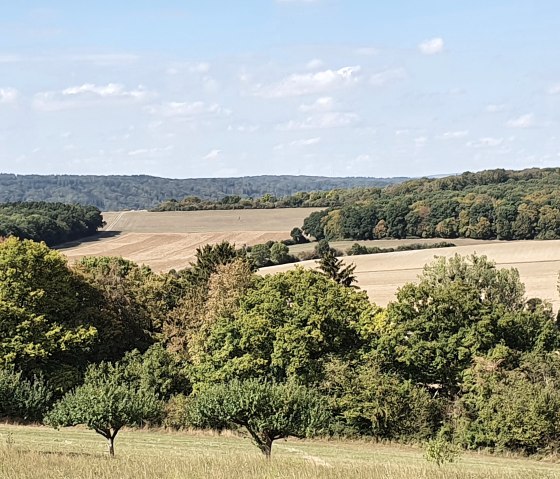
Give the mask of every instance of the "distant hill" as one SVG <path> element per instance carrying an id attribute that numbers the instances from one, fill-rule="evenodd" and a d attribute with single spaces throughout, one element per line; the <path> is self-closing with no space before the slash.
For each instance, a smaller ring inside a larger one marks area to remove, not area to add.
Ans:
<path id="1" fill-rule="evenodd" d="M 149 209 L 168 199 L 195 196 L 205 200 L 218 200 L 229 195 L 238 195 L 244 197 L 259 197 L 268 193 L 277 197 L 281 197 L 304 191 L 321 191 L 342 188 L 365 187 L 381 187 L 405 181 L 405 178 L 334 177 L 273 175 L 232 178 L 214 178 L 172 179 L 141 175 L 128 176 L 58 175 L 28 175 L 0 174 L 0 202 L 41 201 L 88 204 L 95 206 L 103 211 L 131 209 Z"/>

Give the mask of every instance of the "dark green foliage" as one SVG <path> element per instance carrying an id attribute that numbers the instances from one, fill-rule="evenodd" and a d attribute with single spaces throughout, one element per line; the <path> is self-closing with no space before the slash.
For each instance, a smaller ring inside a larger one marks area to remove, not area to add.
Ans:
<path id="1" fill-rule="evenodd" d="M 72 204 L 37 202 L 9 203 L 0 204 L 0 237 L 14 236 L 23 239 L 30 239 L 36 241 L 43 241 L 50 245 L 54 245 L 74 240 L 95 234 L 103 225 L 101 213 L 96 207 Z"/>
<path id="2" fill-rule="evenodd" d="M 458 400 L 456 437 L 459 442 L 469 448 L 488 447 L 503 451 L 508 450 L 527 453 L 532 453 L 556 450 L 560 443 L 560 362 L 557 353 L 543 355 L 530 355 L 525 357 L 519 368 L 508 370 L 501 366 L 501 361 L 481 360 L 469 371 L 464 386 L 464 395 Z"/>
<path id="3" fill-rule="evenodd" d="M 434 249 L 452 247 L 457 246 L 453 243 L 449 242 L 440 242 L 436 243 L 417 243 L 405 245 L 400 245 L 394 248 L 389 248 L 369 247 L 355 242 L 346 252 L 347 255 L 360 255 L 371 254 L 388 253 L 398 251 L 406 251 L 428 249 Z"/>
<path id="4" fill-rule="evenodd" d="M 53 391 L 41 377 L 35 377 L 30 380 L 25 379 L 20 372 L 16 373 L 13 369 L 0 369 L 0 418 L 5 418 L 27 421 L 41 421 L 48 408 L 51 404 L 53 399 Z"/>
<path id="5" fill-rule="evenodd" d="M 241 301 L 238 311 L 230 315 L 217 318 L 211 329 L 198 337 L 193 355 L 193 372 L 196 382 L 219 382 L 237 378 L 241 379 L 259 377 L 279 381 L 293 379 L 305 384 L 314 384 L 323 377 L 327 356 L 344 357 L 353 355 L 362 342 L 357 330 L 360 319 L 370 313 L 372 308 L 365 294 L 335 283 L 319 272 L 296 268 L 287 272 L 255 279 L 253 287 L 247 291 Z"/>
<path id="6" fill-rule="evenodd" d="M 365 240 L 386 237 L 400 238 L 411 237 L 436 237 L 449 238 L 464 237 L 480 239 L 560 239 L 560 202 L 557 197 L 557 192 L 560 187 L 560 168 L 517 171 L 493 170 L 435 179 L 418 179 L 388 186 L 383 189 L 367 188 L 336 192 L 337 204 L 331 204 L 328 193 L 323 193 L 323 199 L 307 205 L 331 207 L 330 210 L 313 213 L 304 221 L 303 230 L 316 238 Z"/>
<path id="7" fill-rule="evenodd" d="M 295 194 L 299 191 L 328 190 L 340 188 L 383 186 L 402 180 L 402 178 L 385 179 L 377 178 L 338 178 L 307 176 L 259 176 L 236 178 L 167 179 L 142 175 L 127 176 L 57 175 L 22 175 L 0 174 L 0 202 L 31 201 L 41 201 L 89 204 L 94 205 L 104 211 L 111 211 L 129 209 L 150 209 L 163 202 L 162 209 L 201 209 L 202 200 L 212 200 L 212 207 L 229 208 L 243 207 L 246 198 L 263 196 L 268 192 L 271 196 L 282 197 L 293 195 L 290 199 L 291 206 L 302 206 L 305 201 L 311 201 L 321 193 L 309 193 Z M 171 198 L 186 198 L 182 201 L 168 200 Z M 269 202 L 267 207 L 274 207 L 274 203 Z M 216 200 L 221 200 L 219 206 Z"/>
<path id="8" fill-rule="evenodd" d="M 350 288 L 356 280 L 354 273 L 356 266 L 352 264 L 343 267 L 343 261 L 336 258 L 336 257 L 332 251 L 325 253 L 318 262 L 319 268 L 327 277 L 339 284 Z"/>
<path id="9" fill-rule="evenodd" d="M 516 270 L 498 270 L 494 264 L 485 257 L 472 256 L 467 259 L 456 256 L 450 259 L 440 258 L 425 268 L 419 284 L 406 284 L 397 292 L 397 300 L 388 306 L 380 330 L 377 351 L 384 364 L 397 370 L 405 377 L 441 391 L 446 394 L 455 394 L 458 390 L 463 372 L 470 367 L 475 357 L 488 354 L 496 348 L 504 349 L 513 355 L 529 351 L 549 351 L 558 347 L 559 333 L 551 311 L 546 305 L 528 305 L 523 298 L 524 289 Z"/>
<path id="10" fill-rule="evenodd" d="M 190 422 L 195 427 L 209 428 L 217 430 L 243 428 L 249 433 L 253 441 L 266 457 L 270 457 L 273 441 L 290 436 L 301 438 L 311 437 L 328 428 L 329 417 L 322 398 L 314 391 L 294 383 L 276 384 L 253 379 L 242 381 L 234 380 L 229 383 L 205 386 L 200 389 L 188 405 Z"/>
<path id="11" fill-rule="evenodd" d="M 308 243 L 309 241 L 304 235 L 303 231 L 299 228 L 295 227 L 291 230 L 290 235 L 295 245 L 296 244 L 301 244 Z"/>
<path id="12" fill-rule="evenodd" d="M 64 396 L 45 417 L 45 423 L 54 427 L 64 427 L 82 424 L 93 430 L 107 439 L 109 454 L 114 456 L 114 440 L 119 431 L 126 426 L 139 426 L 153 421 L 157 421 L 162 417 L 163 405 L 159 400 L 155 390 L 146 388 L 141 382 L 128 380 L 125 368 L 118 364 L 102 363 L 98 365 L 89 367 L 82 385 Z"/>
<path id="13" fill-rule="evenodd" d="M 370 361 L 356 364 L 334 360 L 327 365 L 325 379 L 319 389 L 329 400 L 330 406 L 342 432 L 357 435 L 374 437 L 378 439 L 386 439 L 406 441 L 419 441 L 431 437 L 437 429 L 443 417 L 444 401 L 435 399 L 423 388 L 415 385 L 413 381 L 403 379 L 392 373 L 383 372 L 378 365 Z"/>

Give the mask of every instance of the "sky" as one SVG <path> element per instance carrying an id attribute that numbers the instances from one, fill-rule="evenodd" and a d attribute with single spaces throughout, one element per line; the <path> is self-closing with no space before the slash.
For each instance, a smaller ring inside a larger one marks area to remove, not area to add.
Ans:
<path id="1" fill-rule="evenodd" d="M 560 3 L 556 0 L 391 0 L 151 0 L 99 0 L 88 2 L 22 0 L 3 4 L 0 25 L 0 172 L 24 174 L 142 174 L 178 178 L 277 174 L 378 177 L 435 175 L 496 168 L 550 167 L 560 164 Z"/>

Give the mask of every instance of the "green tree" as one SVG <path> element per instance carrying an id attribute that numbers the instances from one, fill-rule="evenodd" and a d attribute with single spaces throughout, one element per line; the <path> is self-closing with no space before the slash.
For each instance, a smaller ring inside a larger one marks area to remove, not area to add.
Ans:
<path id="1" fill-rule="evenodd" d="M 0 243 L 0 359 L 4 364 L 12 366 L 30 376 L 41 371 L 51 378 L 55 376 L 62 377 L 68 368 L 72 369 L 84 364 L 85 357 L 98 337 L 98 330 L 93 326 L 97 312 L 94 308 L 97 293 L 67 267 L 65 258 L 59 253 L 50 249 L 43 243 L 10 238 Z"/>
<path id="2" fill-rule="evenodd" d="M 292 258 L 289 253 L 289 248 L 284 244 L 280 242 L 275 242 L 270 249 L 270 260 L 275 264 L 284 264 L 290 262 Z"/>
<path id="3" fill-rule="evenodd" d="M 343 357 L 353 354 L 362 342 L 357 330 L 361 318 L 370 314 L 372 309 L 366 294 L 333 282 L 317 271 L 296 268 L 283 273 L 255 278 L 251 287 L 243 295 L 236 310 L 218 317 L 211 328 L 203 330 L 193 338 L 192 372 L 195 382 L 220 382 L 238 378 L 264 377 L 278 382 L 291 378 L 305 384 L 312 384 L 321 379 L 324 365 L 328 356 Z"/>
<path id="4" fill-rule="evenodd" d="M 85 376 L 84 383 L 73 391 L 66 394 L 45 417 L 45 424 L 58 428 L 83 424 L 107 439 L 109 456 L 114 456 L 114 441 L 119 431 L 126 426 L 139 426 L 151 421 L 155 421 L 161 417 L 163 405 L 156 395 L 155 391 L 143 388 L 138 384 L 124 381 L 122 366 L 106 363 L 101 363 L 98 365 L 90 366 Z"/>
<path id="5" fill-rule="evenodd" d="M 271 262 L 271 248 L 266 244 L 256 244 L 251 249 L 251 253 L 250 257 L 255 267 L 259 268 L 263 267 L 270 266 Z"/>
<path id="6" fill-rule="evenodd" d="M 273 443 L 275 440 L 291 436 L 302 438 L 312 437 L 328 427 L 329 417 L 321 396 L 308 388 L 291 383 L 277 384 L 250 379 L 243 381 L 234 380 L 228 383 L 206 386 L 200 389 L 189 404 L 189 415 L 191 423 L 196 427 L 220 430 L 224 429 L 243 428 L 249 433 L 254 443 L 266 457 L 270 458 Z"/>
<path id="7" fill-rule="evenodd" d="M 554 349 L 558 344 L 559 334 L 550 309 L 544 306 L 529 307 L 524 298 L 524 288 L 515 269 L 499 269 L 484 256 L 464 258 L 457 255 L 449 259 L 439 257 L 430 265 L 426 266 L 418 284 L 406 284 L 397 292 L 397 300 L 389 305 L 378 329 L 377 352 L 387 366 L 397 369 L 404 377 L 450 394 L 457 393 L 462 373 L 471 365 L 474 358 L 489 353 L 499 345 L 515 353 L 537 350 L 544 351 Z"/>
<path id="8" fill-rule="evenodd" d="M 344 286 L 351 288 L 356 280 L 354 273 L 356 265 L 352 264 L 342 267 L 344 262 L 336 257 L 333 252 L 329 251 L 321 257 L 321 258 L 318 262 L 319 268 L 327 277 Z"/>
<path id="9" fill-rule="evenodd" d="M 295 244 L 299 244 L 308 243 L 309 241 L 304 235 L 303 231 L 298 227 L 295 227 L 291 230 L 290 235 Z"/>

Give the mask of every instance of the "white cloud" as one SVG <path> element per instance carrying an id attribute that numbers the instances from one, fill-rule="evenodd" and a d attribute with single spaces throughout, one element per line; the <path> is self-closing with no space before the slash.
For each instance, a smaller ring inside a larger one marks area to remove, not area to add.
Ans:
<path id="1" fill-rule="evenodd" d="M 227 130 L 230 131 L 236 131 L 242 133 L 252 133 L 256 132 L 260 130 L 260 126 L 255 124 L 241 124 L 237 125 L 229 124 Z"/>
<path id="2" fill-rule="evenodd" d="M 397 68 L 395 69 L 390 69 L 378 72 L 370 76 L 369 81 L 371 85 L 378 86 L 383 86 L 389 83 L 404 79 L 406 76 L 406 71 L 402 68 Z"/>
<path id="3" fill-rule="evenodd" d="M 548 92 L 549 94 L 554 95 L 560 94 L 560 83 L 557 83 L 549 87 Z"/>
<path id="4" fill-rule="evenodd" d="M 203 157 L 204 160 L 206 160 L 210 161 L 218 159 L 221 155 L 222 154 L 222 150 L 218 149 L 212 149 L 208 154 Z"/>
<path id="5" fill-rule="evenodd" d="M 418 46 L 420 52 L 425 55 L 432 55 L 437 54 L 442 52 L 444 48 L 444 43 L 443 38 L 438 37 L 430 39 L 421 42 Z"/>
<path id="6" fill-rule="evenodd" d="M 166 152 L 172 151 L 175 148 L 171 145 L 167 145 L 169 146 L 164 147 L 142 148 L 131 150 L 127 152 L 127 156 L 152 156 L 159 155 Z"/>
<path id="7" fill-rule="evenodd" d="M 266 86 L 258 85 L 255 91 L 255 95 L 267 98 L 281 98 L 293 96 L 298 96 L 310 94 L 315 94 L 350 85 L 354 83 L 358 80 L 358 73 L 361 69 L 360 66 L 349 66 L 336 70 L 326 70 L 313 73 L 301 74 L 294 74 L 277 83 Z"/>
<path id="8" fill-rule="evenodd" d="M 495 113 L 504 111 L 506 109 L 506 105 L 502 104 L 490 104 L 488 105 L 487 105 L 485 110 L 490 113 Z"/>
<path id="9" fill-rule="evenodd" d="M 311 138 L 296 140 L 291 142 L 290 145 L 291 146 L 297 147 L 302 146 L 309 146 L 317 144 L 321 141 L 321 137 L 313 137 L 315 138 Z"/>
<path id="10" fill-rule="evenodd" d="M 9 103 L 13 103 L 17 101 L 19 94 L 17 90 L 13 88 L 0 88 L 0 103 L 4 103 L 5 104 Z"/>
<path id="11" fill-rule="evenodd" d="M 320 59 L 316 58 L 311 60 L 306 64 L 306 68 L 310 70 L 315 70 L 324 66 L 324 62 Z"/>
<path id="12" fill-rule="evenodd" d="M 359 116 L 357 114 L 348 112 L 326 112 L 326 113 L 310 116 L 301 121 L 292 120 L 284 124 L 278 126 L 278 130 L 289 131 L 301 130 L 322 129 L 339 128 L 353 125 L 359 120 Z"/>
<path id="13" fill-rule="evenodd" d="M 525 114 L 520 116 L 516 118 L 511 119 L 507 122 L 507 126 L 513 128 L 529 128 L 535 125 L 535 118 L 533 113 L 528 113 L 530 114 Z"/>
<path id="14" fill-rule="evenodd" d="M 428 140 L 427 137 L 423 136 L 422 136 L 414 139 L 415 146 L 418 148 L 423 147 L 426 145 Z"/>
<path id="15" fill-rule="evenodd" d="M 315 3 L 319 3 L 320 0 L 276 0 L 276 3 Z"/>
<path id="16" fill-rule="evenodd" d="M 152 106 L 148 108 L 148 111 L 153 114 L 158 114 L 165 117 L 187 117 L 185 118 L 203 116 L 226 115 L 230 114 L 229 110 L 224 109 L 218 104 L 208 104 L 202 101 L 196 101 L 194 102 L 170 102 L 157 106 Z"/>
<path id="17" fill-rule="evenodd" d="M 86 83 L 79 86 L 75 86 L 64 89 L 61 93 L 64 96 L 68 96 L 84 94 L 90 94 L 97 95 L 101 97 L 122 97 L 143 98 L 147 95 L 147 91 L 140 85 L 137 89 L 129 90 L 125 89 L 124 85 L 116 83 L 110 83 L 106 85 L 97 85 L 90 83 Z"/>
<path id="18" fill-rule="evenodd" d="M 141 101 L 153 96 L 153 93 L 148 91 L 141 85 L 134 89 L 128 90 L 122 84 L 116 83 L 111 83 L 104 85 L 98 85 L 91 83 L 85 83 L 81 85 L 69 87 L 61 91 L 52 91 L 40 92 L 34 95 L 33 105 L 36 109 L 44 111 L 52 111 L 95 106 L 99 105 L 99 100 L 102 99 L 106 101 L 110 99 L 121 101 Z"/>
<path id="19" fill-rule="evenodd" d="M 331 110 L 334 106 L 334 101 L 332 97 L 320 97 L 314 102 L 310 104 L 300 104 L 299 110 L 303 112 L 316 112 L 327 111 Z"/>
<path id="20" fill-rule="evenodd" d="M 467 146 L 474 148 L 490 148 L 499 146 L 504 143 L 504 138 L 484 137 L 477 140 L 478 141 L 468 142 Z"/>
<path id="21" fill-rule="evenodd" d="M 445 132 L 439 136 L 438 135 L 438 139 L 445 140 L 459 139 L 467 137 L 469 135 L 469 131 L 467 130 L 460 130 L 456 131 L 451 131 Z"/>

